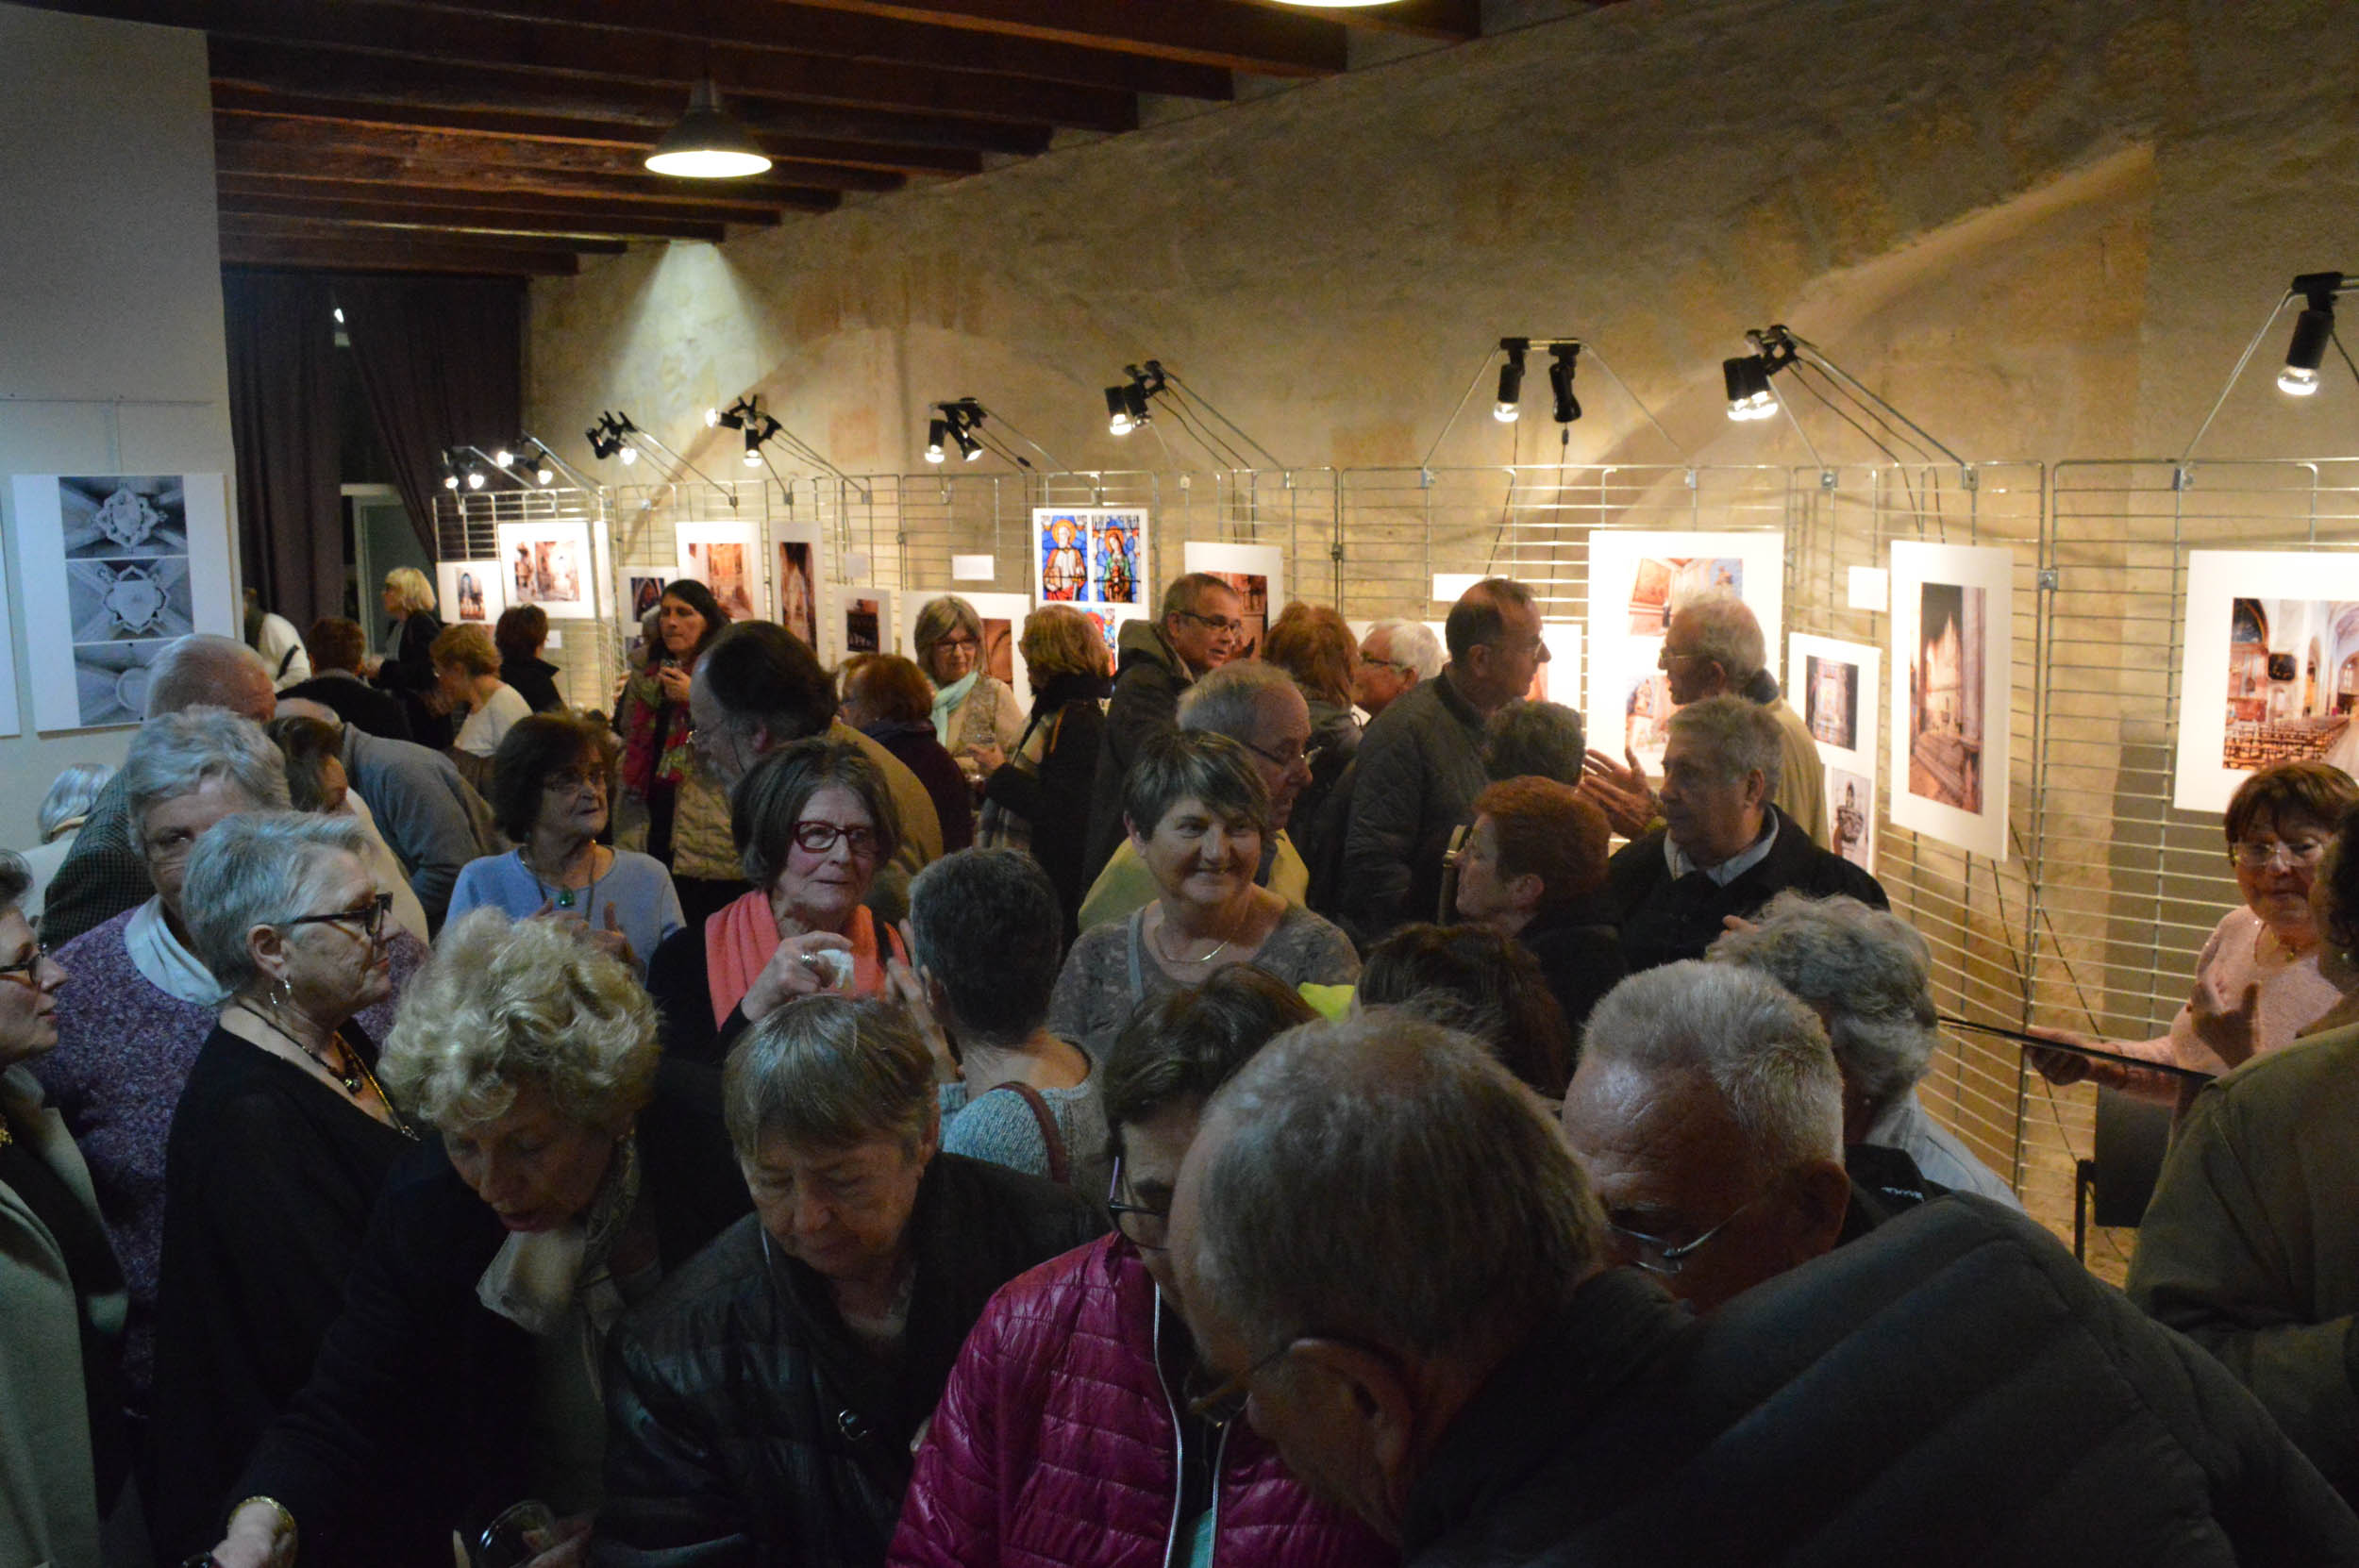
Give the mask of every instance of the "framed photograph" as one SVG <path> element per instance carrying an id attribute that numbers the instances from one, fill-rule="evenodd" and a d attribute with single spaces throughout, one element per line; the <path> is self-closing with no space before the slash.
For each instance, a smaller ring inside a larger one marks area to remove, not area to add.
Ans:
<path id="1" fill-rule="evenodd" d="M 1041 602 L 1118 605 L 1146 609 L 1148 590 L 1141 575 L 1149 558 L 1147 512 L 1136 508 L 1035 508 L 1032 512 L 1031 569 L 1035 598 Z"/>
<path id="2" fill-rule="evenodd" d="M 975 609 L 982 627 L 980 664 L 981 671 L 1008 684 L 1013 691 L 1021 708 L 1029 712 L 1033 695 L 1019 646 L 1025 620 L 1033 607 L 1022 594 L 916 590 L 908 595 L 913 607 L 952 592 Z M 914 643 L 915 615 L 913 611 L 905 629 L 900 651 L 922 665 Z"/>
<path id="3" fill-rule="evenodd" d="M 1721 595 L 1736 596 L 1751 609 L 1762 628 L 1773 676 L 1782 645 L 1785 535 L 1777 531 L 1693 532 L 1597 529 L 1589 535 L 1589 744 L 1613 757 L 1631 749 L 1649 771 L 1659 771 L 1671 705 L 1667 683 L 1657 666 L 1670 617 L 1691 600 Z"/>
<path id="4" fill-rule="evenodd" d="M 1258 658 L 1270 618 L 1285 605 L 1284 552 L 1277 546 L 1218 543 L 1190 541 L 1183 545 L 1183 568 L 1188 573 L 1206 573 L 1220 578 L 1238 593 L 1241 603 L 1240 619 L 1244 623 L 1233 658 Z"/>
<path id="5" fill-rule="evenodd" d="M 2359 775 L 2359 551 L 2273 552 L 2194 551 L 2189 556 L 2173 805 L 2182 809 L 2221 812 L 2243 779 L 2261 767 L 2290 760 L 2322 760 Z"/>
<path id="6" fill-rule="evenodd" d="M 1889 816 L 1893 823 L 2003 862 L 2008 857 L 2007 816 L 2013 553 L 2008 547 L 1896 542 L 1890 548 L 1890 645 L 1893 663 Z"/>
<path id="7" fill-rule="evenodd" d="M 822 656 L 831 666 L 855 654 L 891 652 L 901 645 L 898 609 L 899 594 L 894 590 L 869 586 L 843 587 L 836 598 L 838 612 L 828 628 L 832 637 L 832 644 Z"/>
<path id="8" fill-rule="evenodd" d="M 596 618 L 590 525 L 585 521 L 550 520 L 498 525 L 499 585 L 509 606 L 537 604 L 551 620 L 589 620 Z"/>
<path id="9" fill-rule="evenodd" d="M 824 613 L 825 587 L 822 526 L 817 521 L 773 522 L 769 526 L 770 567 L 778 622 L 813 649 L 818 648 Z"/>
<path id="10" fill-rule="evenodd" d="M 194 630 L 236 637 L 242 627 L 230 575 L 231 551 L 223 475 L 207 474 L 179 475 L 19 475 L 14 477 L 15 532 L 37 729 L 74 729 L 136 723 L 144 717 L 147 669 L 167 642 Z"/>
<path id="11" fill-rule="evenodd" d="M 474 624 L 492 629 L 506 608 L 499 562 L 493 559 L 438 562 L 436 575 L 439 612 L 446 625 Z"/>
<path id="12" fill-rule="evenodd" d="M 1872 874 L 1875 866 L 1875 766 L 1882 651 L 1869 646 L 1797 633 L 1789 638 L 1787 670 L 1793 683 L 1785 695 L 1789 704 L 1803 715 L 1820 754 L 1834 851 Z"/>
<path id="13" fill-rule="evenodd" d="M 759 526 L 751 524 L 715 523 L 682 523 L 676 527 L 677 575 L 703 583 L 733 621 L 762 618 L 761 577 L 762 547 Z"/>

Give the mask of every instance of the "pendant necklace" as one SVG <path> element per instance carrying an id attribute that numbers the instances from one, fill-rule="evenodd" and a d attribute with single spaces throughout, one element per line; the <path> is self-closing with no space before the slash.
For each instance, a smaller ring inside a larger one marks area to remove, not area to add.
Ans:
<path id="1" fill-rule="evenodd" d="M 1169 963 L 1203 965 L 1210 962 L 1228 947 L 1233 938 L 1224 938 L 1204 955 L 1198 958 L 1187 958 L 1176 955 L 1170 949 L 1167 935 L 1169 924 L 1167 919 L 1163 926 L 1159 927 L 1157 944 L 1163 959 Z"/>
<path id="2" fill-rule="evenodd" d="M 414 1143 L 419 1137 L 385 1093 L 364 1059 L 343 1040 L 340 1029 L 330 1037 L 348 1066 L 340 1072 L 320 1053 L 243 998 L 238 1005 L 251 1016 L 295 1047 L 343 1088 L 356 1102 L 362 1100 L 364 1090 L 374 1090 L 386 1108 L 393 1129 Z"/>
<path id="3" fill-rule="evenodd" d="M 535 881 L 536 889 L 556 910 L 570 911 L 576 909 L 577 896 L 585 920 L 594 911 L 595 892 L 602 876 L 595 871 L 597 847 L 594 842 L 591 847 L 593 873 L 588 890 L 578 890 L 560 884 L 552 887 L 544 881 L 539 872 L 527 858 L 525 849 L 521 846 L 517 850 L 519 861 Z"/>

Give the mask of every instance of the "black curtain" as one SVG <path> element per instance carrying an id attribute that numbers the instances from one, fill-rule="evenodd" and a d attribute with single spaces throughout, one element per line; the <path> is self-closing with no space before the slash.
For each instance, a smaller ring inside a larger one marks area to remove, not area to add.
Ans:
<path id="1" fill-rule="evenodd" d="M 228 269 L 224 274 L 227 362 L 237 481 L 239 546 L 244 579 L 266 607 L 306 630 L 317 617 L 342 611 L 343 566 L 340 455 L 335 403 L 333 305 L 326 277 L 310 275 Z"/>
<path id="2" fill-rule="evenodd" d="M 433 520 L 440 481 L 439 455 L 445 446 L 473 445 L 488 449 L 515 441 L 521 426 L 521 366 L 524 286 L 521 280 L 360 278 L 339 279 L 334 285 L 365 401 L 393 471 L 395 483 L 428 556 L 440 559 Z"/>

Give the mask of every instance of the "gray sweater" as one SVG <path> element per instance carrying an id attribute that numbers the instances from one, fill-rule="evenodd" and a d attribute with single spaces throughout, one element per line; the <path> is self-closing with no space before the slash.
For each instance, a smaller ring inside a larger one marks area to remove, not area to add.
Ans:
<path id="1" fill-rule="evenodd" d="M 1052 1032 L 1079 1044 L 1096 1061 L 1104 1059 L 1123 1024 L 1143 1000 L 1188 985 L 1166 972 L 1142 935 L 1145 909 L 1083 932 L 1069 953 L 1053 993 L 1047 1024 Z M 1304 908 L 1289 904 L 1269 937 L 1248 961 L 1289 984 L 1356 984 L 1361 965 L 1350 942 L 1338 927 Z"/>

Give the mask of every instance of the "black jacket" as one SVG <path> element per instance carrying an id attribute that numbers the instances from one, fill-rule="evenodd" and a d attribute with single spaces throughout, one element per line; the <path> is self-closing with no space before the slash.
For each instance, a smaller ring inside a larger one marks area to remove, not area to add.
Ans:
<path id="1" fill-rule="evenodd" d="M 450 744 L 455 728 L 449 716 L 434 712 L 426 703 L 427 696 L 437 689 L 439 679 L 430 658 L 430 646 L 444 626 L 431 610 L 410 613 L 388 631 L 395 649 L 384 659 L 374 680 L 376 685 L 399 695 L 410 732 L 408 738 L 439 751 Z"/>
<path id="2" fill-rule="evenodd" d="M 324 1339 L 309 1383 L 269 1430 L 228 1501 L 258 1494 L 279 1500 L 298 1520 L 305 1562 L 410 1565 L 450 1561 L 449 1533 L 456 1526 L 473 1535 L 499 1510 L 528 1496 L 536 1348 L 527 1330 L 479 1304 L 476 1286 L 507 1235 L 494 1213 L 460 1179 L 436 1142 L 394 1169 L 347 1284 L 343 1311 Z M 637 1126 L 644 1195 L 655 1207 L 662 1270 L 677 1272 L 751 1204 L 719 1115 L 716 1080 L 711 1071 L 667 1062 Z"/>
<path id="3" fill-rule="evenodd" d="M 504 658 L 500 670 L 500 679 L 518 692 L 535 714 L 563 710 L 566 705 L 555 683 L 555 677 L 560 672 L 559 667 L 539 657 Z"/>
<path id="4" fill-rule="evenodd" d="M 1179 699 L 1193 683 L 1193 677 L 1153 621 L 1126 622 L 1119 638 L 1120 659 L 1094 769 L 1089 806 L 1088 832 L 1080 882 L 1086 892 L 1124 839 L 1124 785 L 1128 772 L 1149 737 L 1176 730 Z"/>
<path id="5" fill-rule="evenodd" d="M 1103 1214 L 1062 1186 L 983 1162 L 938 1153 L 922 1179 L 909 1226 L 916 1268 L 902 1357 L 896 1368 L 872 1359 L 844 1325 L 822 1276 L 778 1251 L 754 1217 L 743 1221 L 627 1317 L 609 1343 L 607 1492 L 592 1558 L 602 1568 L 686 1568 L 725 1563 L 758 1568 L 878 1568 L 884 1560 L 912 1469 L 911 1442 L 940 1398 L 961 1347 L 992 1294 L 1020 1273 L 1104 1233 Z"/>
<path id="6" fill-rule="evenodd" d="M 1576 1041 L 1593 1007 L 1629 973 L 1609 901 L 1599 894 L 1541 910 L 1517 935 L 1517 940 L 1535 958 Z"/>
<path id="7" fill-rule="evenodd" d="M 1930 1202 L 1696 1320 L 1633 1270 L 1609 1273 L 1586 1284 L 1553 1322 L 1498 1368 L 1447 1429 L 1410 1494 L 1403 1535 L 1411 1568 L 1503 1568 L 1516 1564 L 2005 1564 L 2012 1568 L 2359 1562 L 2359 1524 L 2250 1395 L 2194 1344 L 2151 1324 L 2033 1223 L 1983 1200 L 1959 1195 Z"/>
<path id="8" fill-rule="evenodd" d="M 1077 933 L 1078 909 L 1089 885 L 1081 872 L 1087 849 L 1093 783 L 1107 722 L 1099 702 L 1109 694 L 1109 682 L 1092 676 L 1065 676 L 1053 678 L 1038 690 L 1025 740 L 1038 727 L 1047 731 L 1037 771 L 1005 764 L 985 782 L 985 799 L 1027 819 L 1030 826 L 1030 852 L 1058 892 L 1068 946 Z"/>
<path id="9" fill-rule="evenodd" d="M 1778 836 L 1765 859 L 1723 888 L 1698 871 L 1673 882 L 1664 849 L 1666 830 L 1659 829 L 1625 845 L 1608 863 L 1609 888 L 1619 913 L 1622 953 L 1632 974 L 1679 959 L 1698 959 L 1724 929 L 1724 916 L 1749 918 L 1780 892 L 1791 889 L 1814 896 L 1847 893 L 1881 910 L 1889 908 L 1885 892 L 1872 876 L 1816 844 L 1780 808 L 1769 806 L 1778 825 Z"/>
<path id="10" fill-rule="evenodd" d="M 327 671 L 278 693 L 281 697 L 315 701 L 336 712 L 345 725 L 386 739 L 408 741 L 413 740 L 402 699 L 376 688 L 349 671 Z"/>

